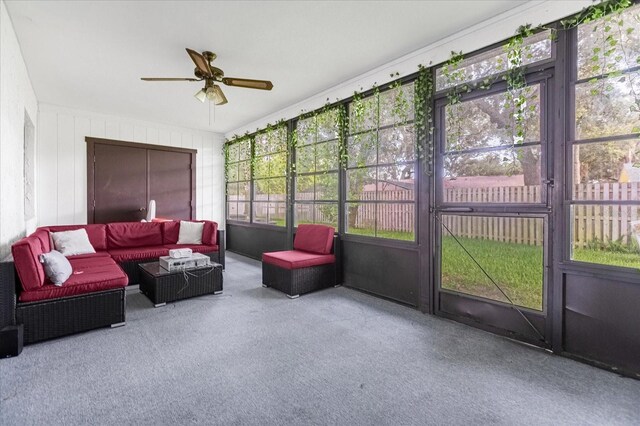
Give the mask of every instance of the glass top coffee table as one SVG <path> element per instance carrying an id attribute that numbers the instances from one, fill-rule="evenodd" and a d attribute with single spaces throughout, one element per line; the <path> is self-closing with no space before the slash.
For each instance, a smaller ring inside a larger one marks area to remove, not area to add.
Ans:
<path id="1" fill-rule="evenodd" d="M 166 303 L 207 294 L 221 294 L 223 290 L 222 264 L 214 263 L 208 266 L 191 268 L 174 271 L 169 271 L 161 267 L 158 261 L 138 264 L 141 272 L 140 291 L 147 296 L 156 307 L 164 306 Z"/>

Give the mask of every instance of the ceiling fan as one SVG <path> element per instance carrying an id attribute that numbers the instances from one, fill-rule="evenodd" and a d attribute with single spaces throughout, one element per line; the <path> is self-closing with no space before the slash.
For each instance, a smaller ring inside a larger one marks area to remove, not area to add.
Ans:
<path id="1" fill-rule="evenodd" d="M 228 102 L 218 83 L 222 83 L 229 86 L 266 90 L 271 90 L 273 86 L 272 82 L 265 80 L 259 80 L 228 77 L 224 77 L 224 72 L 219 68 L 212 66 L 211 63 L 218 55 L 209 51 L 205 51 L 201 54 L 191 49 L 185 49 L 196 66 L 194 72 L 195 78 L 141 78 L 141 80 L 146 81 L 205 81 L 205 86 L 194 95 L 199 101 L 203 102 L 207 99 L 211 101 L 216 105 L 222 105 Z"/>

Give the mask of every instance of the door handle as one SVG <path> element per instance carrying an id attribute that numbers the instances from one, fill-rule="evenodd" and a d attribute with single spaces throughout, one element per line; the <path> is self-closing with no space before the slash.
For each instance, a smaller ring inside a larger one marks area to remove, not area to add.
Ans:
<path id="1" fill-rule="evenodd" d="M 449 208 L 442 208 L 438 210 L 439 212 L 446 213 L 454 213 L 469 212 L 473 212 L 474 210 L 473 208 L 469 207 L 462 207 L 458 208 L 456 207 L 453 207 Z"/>

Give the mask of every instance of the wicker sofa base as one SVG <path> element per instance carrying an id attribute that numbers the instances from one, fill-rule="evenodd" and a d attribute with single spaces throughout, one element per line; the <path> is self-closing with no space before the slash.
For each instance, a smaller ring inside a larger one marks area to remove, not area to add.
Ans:
<path id="1" fill-rule="evenodd" d="M 91 293 L 70 297 L 33 302 L 17 303 L 16 308 L 16 323 L 24 325 L 24 343 L 28 344 L 103 327 L 125 323 L 125 288 Z"/>
<path id="2" fill-rule="evenodd" d="M 271 287 L 287 294 L 290 298 L 294 298 L 300 295 L 321 289 L 335 286 L 337 284 L 336 275 L 336 264 L 331 264 L 288 270 L 268 263 L 262 262 L 262 279 L 264 287 Z"/>

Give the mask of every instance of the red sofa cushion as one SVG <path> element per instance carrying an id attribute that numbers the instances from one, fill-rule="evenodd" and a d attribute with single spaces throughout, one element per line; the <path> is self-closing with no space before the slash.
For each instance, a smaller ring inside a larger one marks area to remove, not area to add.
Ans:
<path id="1" fill-rule="evenodd" d="M 215 245 L 187 245 L 168 244 L 163 246 L 170 250 L 173 249 L 179 249 L 190 248 L 193 252 L 200 253 L 207 253 L 216 252 L 219 250 L 219 246 Z"/>
<path id="2" fill-rule="evenodd" d="M 160 256 L 167 256 L 169 249 L 165 246 L 153 246 L 149 247 L 139 247 L 131 248 L 113 249 L 109 250 L 109 253 L 116 262 L 133 261 L 152 259 L 156 260 Z"/>
<path id="3" fill-rule="evenodd" d="M 87 224 L 83 225 L 58 225 L 39 228 L 51 232 L 60 232 L 81 229 L 85 229 L 91 244 L 96 251 L 107 249 L 107 232 L 105 224 Z M 47 252 L 51 250 L 44 250 Z"/>
<path id="4" fill-rule="evenodd" d="M 47 253 L 51 251 L 52 247 L 52 243 L 49 231 L 45 228 L 38 228 L 30 237 L 36 237 L 40 241 L 43 253 Z"/>
<path id="5" fill-rule="evenodd" d="M 262 261 L 288 270 L 304 268 L 308 267 L 335 263 L 335 255 L 331 254 L 318 254 L 295 250 L 291 250 L 289 251 L 281 251 L 277 252 L 263 253 Z"/>
<path id="6" fill-rule="evenodd" d="M 163 230 L 163 243 L 175 245 L 179 238 L 180 221 L 166 221 L 162 222 Z M 217 245 L 217 231 L 218 223 L 211 221 L 201 220 L 192 222 L 202 222 L 205 224 L 203 229 L 202 242 L 205 245 L 210 245 L 212 246 Z M 182 248 L 187 246 L 185 244 Z"/>
<path id="7" fill-rule="evenodd" d="M 142 222 L 120 222 L 118 223 L 111 223 L 107 224 L 107 243 L 109 252 L 113 249 L 123 249 L 139 247 L 158 246 L 162 245 L 162 223 Z"/>
<path id="8" fill-rule="evenodd" d="M 110 257 L 99 257 L 69 260 L 73 269 L 73 273 L 65 283 L 60 287 L 54 285 L 47 281 L 43 286 L 36 289 L 22 291 L 19 298 L 20 302 L 27 302 L 65 297 L 124 287 L 128 284 L 128 280 L 127 276 L 123 271 Z"/>
<path id="9" fill-rule="evenodd" d="M 311 224 L 302 224 L 298 226 L 294 241 L 294 249 L 313 253 L 324 254 L 330 254 L 332 248 L 335 229 L 331 226 Z"/>
<path id="10" fill-rule="evenodd" d="M 105 251 L 98 251 L 95 253 L 89 253 L 77 255 L 69 256 L 67 258 L 68 260 L 79 259 L 89 258 L 104 257 L 110 257 L 110 256 L 109 252 Z"/>
<path id="11" fill-rule="evenodd" d="M 43 252 L 40 239 L 34 236 L 30 236 L 20 240 L 13 244 L 11 248 L 15 267 L 24 290 L 33 290 L 43 286 L 46 277 L 43 266 L 40 262 L 39 257 Z"/>

